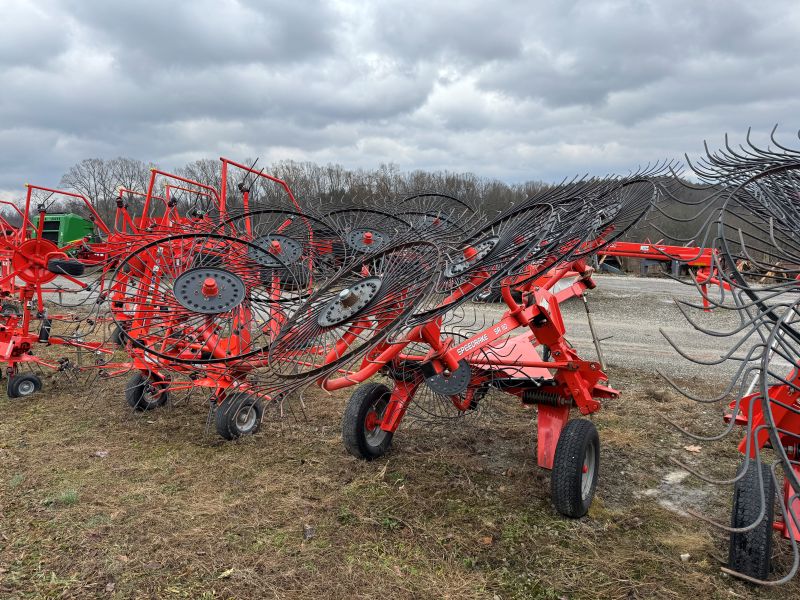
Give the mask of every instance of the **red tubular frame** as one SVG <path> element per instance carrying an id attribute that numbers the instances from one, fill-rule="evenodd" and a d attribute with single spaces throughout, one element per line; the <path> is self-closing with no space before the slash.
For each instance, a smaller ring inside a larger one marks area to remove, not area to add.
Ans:
<path id="1" fill-rule="evenodd" d="M 703 305 L 706 311 L 710 311 L 710 304 L 708 298 L 708 284 L 715 285 L 730 292 L 731 288 L 727 282 L 720 281 L 716 274 L 717 270 L 715 262 L 720 254 L 715 249 L 689 246 L 677 246 L 658 243 L 642 242 L 628 242 L 616 241 L 598 251 L 598 255 L 635 258 L 662 261 L 677 261 L 685 264 L 690 267 L 699 267 L 695 275 L 695 280 L 701 289 Z"/>
<path id="2" fill-rule="evenodd" d="M 111 231 L 86 197 L 80 194 L 47 187 L 29 184 L 25 184 L 27 189 L 26 198 L 25 209 L 23 213 L 23 222 L 21 229 L 25 230 L 31 224 L 29 216 L 32 193 L 34 189 L 52 193 L 69 197 L 77 198 L 83 201 L 92 216 L 94 223 L 108 236 Z M 39 224 L 39 230 L 43 227 L 41 218 Z M 38 231 L 36 235 L 41 236 L 41 231 Z"/>
<path id="3" fill-rule="evenodd" d="M 227 179 L 228 167 L 231 166 L 266 179 L 280 185 L 286 192 L 293 205 L 299 213 L 303 212 L 300 206 L 297 202 L 288 184 L 283 180 L 267 174 L 262 171 L 257 171 L 251 167 L 220 156 L 220 161 L 222 161 L 220 191 L 221 205 L 220 209 L 222 213 L 226 213 L 227 189 Z"/>
<path id="4" fill-rule="evenodd" d="M 139 228 L 144 229 L 147 225 L 148 214 L 150 209 L 151 197 L 152 199 L 157 176 L 161 175 L 167 178 L 177 180 L 189 185 L 196 186 L 207 192 L 209 196 L 216 199 L 220 208 L 220 212 L 224 214 L 225 204 L 217 190 L 211 186 L 171 173 L 152 168 L 151 175 L 140 220 Z"/>

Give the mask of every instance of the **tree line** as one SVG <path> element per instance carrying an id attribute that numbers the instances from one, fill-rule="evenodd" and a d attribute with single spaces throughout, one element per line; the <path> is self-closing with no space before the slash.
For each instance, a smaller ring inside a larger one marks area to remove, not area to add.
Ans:
<path id="1" fill-rule="evenodd" d="M 287 182 L 301 206 L 342 201 L 357 204 L 371 198 L 390 199 L 418 191 L 434 191 L 451 195 L 471 203 L 491 215 L 522 201 L 551 184 L 535 180 L 512 184 L 467 172 L 413 170 L 404 171 L 394 164 L 382 164 L 374 169 L 348 169 L 340 165 L 285 160 L 264 166 L 255 161 L 248 161 L 255 169 Z M 58 188 L 84 195 L 106 222 L 113 222 L 120 186 L 142 195 L 147 192 L 152 170 L 157 165 L 130 158 L 119 157 L 111 159 L 92 158 L 83 160 L 70 167 L 59 180 Z M 667 198 L 660 207 L 666 214 L 688 221 L 672 219 L 656 211 L 626 235 L 626 239 L 684 243 L 696 235 L 700 221 L 691 219 L 698 207 Z M 238 169 L 229 169 L 227 185 L 229 204 L 236 205 L 240 196 L 239 185 L 249 188 L 252 200 L 266 202 L 285 201 L 285 190 L 265 179 L 252 176 Z M 219 190 L 221 186 L 220 160 L 200 159 L 173 170 L 176 174 Z M 87 213 L 82 201 L 40 193 L 33 203 L 43 202 L 50 212 Z M 184 190 L 172 190 L 172 195 L 178 202 L 192 205 L 209 204 L 208 199 Z M 705 192 L 672 185 L 673 192 L 681 201 L 698 202 Z M 133 214 L 142 209 L 142 196 L 127 193 L 124 198 Z M 165 196 L 167 179 L 157 178 L 156 195 Z M 13 225 L 18 218 L 7 207 L 1 214 Z"/>

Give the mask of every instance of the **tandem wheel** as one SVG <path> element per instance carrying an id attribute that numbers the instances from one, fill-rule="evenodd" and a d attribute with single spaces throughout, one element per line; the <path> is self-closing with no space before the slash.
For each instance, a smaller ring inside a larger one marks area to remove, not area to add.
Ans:
<path id="1" fill-rule="evenodd" d="M 164 405 L 168 401 L 169 393 L 165 387 L 156 385 L 150 378 L 140 372 L 136 372 L 129 379 L 126 386 L 125 397 L 128 405 L 135 410 L 140 412 L 151 410 Z"/>
<path id="2" fill-rule="evenodd" d="M 259 398 L 240 392 L 227 397 L 216 407 L 215 422 L 217 433 L 226 440 L 232 440 L 247 435 L 251 435 L 257 432 L 261 425 L 263 414 L 263 404 Z"/>
<path id="3" fill-rule="evenodd" d="M 748 531 L 730 533 L 728 568 L 757 579 L 767 579 L 770 571 L 773 531 L 775 486 L 769 465 L 745 460 L 739 468 L 738 473 L 747 468 L 746 473 L 735 483 L 733 504 L 731 516 L 731 528 L 745 528 L 753 525 L 761 517 L 756 526 Z M 761 485 L 763 480 L 763 495 Z"/>
<path id="4" fill-rule="evenodd" d="M 18 398 L 28 396 L 34 394 L 42 389 L 42 382 L 38 376 L 31 374 L 23 374 L 21 375 L 13 375 L 9 377 L 7 388 L 7 394 L 9 398 Z"/>
<path id="5" fill-rule="evenodd" d="M 556 510 L 566 517 L 579 518 L 587 513 L 594 497 L 599 472 L 600 454 L 599 436 L 593 423 L 586 419 L 574 419 L 567 422 L 561 433 L 556 446 L 551 478 L 551 497 Z"/>
<path id="6" fill-rule="evenodd" d="M 389 450 L 392 440 L 393 432 L 382 430 L 380 426 L 390 401 L 391 393 L 390 389 L 385 385 L 377 383 L 365 383 L 358 387 L 347 402 L 342 421 L 342 432 L 343 442 L 349 453 L 356 457 L 370 461 L 383 455 Z"/>

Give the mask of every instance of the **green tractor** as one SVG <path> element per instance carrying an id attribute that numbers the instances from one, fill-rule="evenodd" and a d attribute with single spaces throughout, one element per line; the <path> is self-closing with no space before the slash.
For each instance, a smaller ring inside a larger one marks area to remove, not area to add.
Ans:
<path id="1" fill-rule="evenodd" d="M 54 213 L 45 215 L 42 233 L 42 237 L 55 243 L 61 248 L 75 241 L 83 239 L 87 237 L 94 239 L 95 235 L 95 228 L 93 223 L 89 220 L 75 214 L 69 213 Z M 36 237 L 35 231 L 38 231 L 39 219 L 38 215 L 31 219 L 34 230 L 33 237 Z"/>

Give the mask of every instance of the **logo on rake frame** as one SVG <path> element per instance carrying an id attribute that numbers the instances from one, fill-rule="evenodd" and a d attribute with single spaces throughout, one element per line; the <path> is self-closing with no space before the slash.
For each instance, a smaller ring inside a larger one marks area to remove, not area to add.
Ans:
<path id="1" fill-rule="evenodd" d="M 457 353 L 460 357 L 465 353 L 479 346 L 484 342 L 488 341 L 488 334 L 485 333 L 480 336 L 472 340 L 467 342 L 463 345 L 457 349 Z"/>

